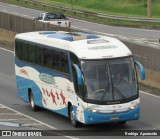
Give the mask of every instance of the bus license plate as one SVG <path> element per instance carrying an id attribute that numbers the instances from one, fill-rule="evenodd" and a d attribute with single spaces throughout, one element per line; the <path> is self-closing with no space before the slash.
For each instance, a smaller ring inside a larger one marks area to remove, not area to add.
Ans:
<path id="1" fill-rule="evenodd" d="M 115 117 L 111 117 L 110 120 L 114 121 L 115 120 L 119 120 L 119 117 L 117 116 L 113 116 Z"/>

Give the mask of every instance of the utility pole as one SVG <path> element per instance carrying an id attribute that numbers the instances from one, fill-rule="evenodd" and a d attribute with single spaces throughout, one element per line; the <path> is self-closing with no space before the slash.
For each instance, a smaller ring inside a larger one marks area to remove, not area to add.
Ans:
<path id="1" fill-rule="evenodd" d="M 150 18 L 151 18 L 152 14 L 151 16 L 151 0 L 147 0 L 147 17 Z"/>

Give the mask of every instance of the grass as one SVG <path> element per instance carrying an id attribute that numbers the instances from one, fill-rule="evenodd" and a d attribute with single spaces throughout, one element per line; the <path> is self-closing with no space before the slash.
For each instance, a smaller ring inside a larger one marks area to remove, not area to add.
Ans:
<path id="1" fill-rule="evenodd" d="M 108 14 L 120 15 L 131 16 L 135 16 L 146 17 L 146 6 L 144 2 L 145 1 L 146 2 L 147 0 L 72 0 L 73 4 L 73 8 L 79 8 L 82 10 L 86 10 L 92 12 L 100 12 Z M 122 26 L 128 26 L 146 28 L 160 28 L 160 23 L 141 22 L 137 21 L 130 21 L 111 19 L 103 18 L 91 16 L 83 14 L 74 13 L 72 12 L 66 11 L 62 9 L 61 10 L 48 7 L 37 4 L 30 3 L 26 2 L 23 0 L 0 0 L 0 1 L 4 2 L 18 5 L 35 9 L 51 12 L 62 12 L 66 15 L 68 16 L 86 20 L 94 22 L 98 22 L 98 23 Z M 55 3 L 61 5 L 71 7 L 71 0 L 40 0 L 38 1 L 47 2 L 53 4 Z M 152 8 L 153 9 L 154 8 L 152 15 L 153 15 L 158 18 L 159 16 L 160 18 L 160 8 L 155 8 L 154 7 L 159 7 L 158 0 L 152 0 L 153 5 Z"/>
<path id="2" fill-rule="evenodd" d="M 8 49 L 13 51 L 14 49 L 14 41 L 10 42 L 6 40 L 0 40 L 0 47 Z"/>
<path id="3" fill-rule="evenodd" d="M 112 14 L 115 15 L 129 16 L 146 17 L 147 17 L 147 0 L 37 0 L 39 1 L 54 4 L 54 3 L 57 4 L 72 8 L 72 7 L 76 9 L 77 8 L 83 10 L 90 11 L 98 13 Z M 158 18 L 160 17 L 160 1 L 158 0 L 152 0 L 152 16 Z"/>

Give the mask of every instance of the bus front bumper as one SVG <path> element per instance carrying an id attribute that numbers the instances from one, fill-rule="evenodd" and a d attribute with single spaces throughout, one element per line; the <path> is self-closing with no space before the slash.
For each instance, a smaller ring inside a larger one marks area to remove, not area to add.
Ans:
<path id="1" fill-rule="evenodd" d="M 122 122 L 134 120 L 138 120 L 140 117 L 140 107 L 138 107 L 135 109 L 130 111 L 119 113 L 115 114 L 117 113 L 111 114 L 102 114 L 91 112 L 86 110 L 84 111 L 85 119 L 85 124 L 89 124 L 102 123 L 109 123 Z"/>

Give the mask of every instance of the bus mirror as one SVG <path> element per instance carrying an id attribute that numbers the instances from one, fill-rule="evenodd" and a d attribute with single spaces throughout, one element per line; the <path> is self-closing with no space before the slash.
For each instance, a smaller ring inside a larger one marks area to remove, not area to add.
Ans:
<path id="1" fill-rule="evenodd" d="M 139 68 L 140 72 L 141 80 L 145 80 L 146 77 L 145 70 L 142 64 L 137 61 L 135 61 L 135 65 Z"/>
<path id="2" fill-rule="evenodd" d="M 79 67 L 77 66 L 79 65 L 73 64 L 74 68 L 76 69 L 77 77 L 77 81 L 79 86 L 81 86 L 83 83 L 82 73 Z"/>

